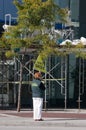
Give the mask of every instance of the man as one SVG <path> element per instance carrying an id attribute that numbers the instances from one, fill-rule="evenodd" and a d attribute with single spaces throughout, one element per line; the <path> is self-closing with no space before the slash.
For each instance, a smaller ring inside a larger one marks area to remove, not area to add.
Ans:
<path id="1" fill-rule="evenodd" d="M 36 72 L 34 75 L 34 78 L 31 85 L 32 91 L 33 105 L 33 119 L 36 121 L 43 121 L 42 116 L 42 111 L 43 103 L 43 99 L 44 95 L 45 87 L 41 80 L 41 73 L 40 72 Z"/>

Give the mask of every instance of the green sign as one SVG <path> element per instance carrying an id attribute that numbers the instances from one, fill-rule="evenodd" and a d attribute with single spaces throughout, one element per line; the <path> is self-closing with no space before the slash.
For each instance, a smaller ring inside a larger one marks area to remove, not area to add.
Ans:
<path id="1" fill-rule="evenodd" d="M 45 65 L 44 61 L 40 55 L 39 55 L 35 63 L 33 68 L 38 71 L 46 73 L 44 72 L 46 72 Z"/>

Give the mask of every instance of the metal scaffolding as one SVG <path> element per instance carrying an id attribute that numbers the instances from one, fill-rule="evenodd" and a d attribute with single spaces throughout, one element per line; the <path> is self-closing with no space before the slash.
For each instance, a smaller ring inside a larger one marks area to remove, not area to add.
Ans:
<path id="1" fill-rule="evenodd" d="M 4 60 L 6 61 L 1 60 L 0 63 L 0 107 L 10 107 L 11 105 L 15 106 L 17 102 L 18 98 L 18 88 L 20 81 L 20 66 L 21 62 L 23 66 L 22 85 L 27 86 L 27 87 L 31 92 L 30 88 L 30 84 L 33 77 L 34 72 L 33 67 L 34 63 L 33 60 L 34 56 L 31 54 L 32 55 L 28 55 L 24 56 L 24 62 L 21 61 L 21 58 L 13 58 L 13 60 Z M 62 98 L 64 101 L 64 109 L 67 109 L 68 97 L 68 68 L 69 65 L 68 60 L 68 56 L 58 57 L 50 56 L 46 62 L 46 68 L 47 70 L 45 74 L 43 74 L 43 79 L 45 82 L 46 88 L 44 102 L 45 104 L 44 108 L 47 109 L 49 104 L 49 99 L 54 98 L 58 99 L 58 95 L 61 96 L 62 94 Z M 78 74 L 79 76 L 78 81 L 80 81 L 76 84 L 78 84 L 78 105 L 79 110 L 81 108 L 81 104 L 82 100 L 81 99 L 81 95 L 82 97 L 85 91 L 85 63 L 86 63 L 84 59 L 79 58 L 79 69 Z M 59 93 L 58 91 L 59 89 Z"/>

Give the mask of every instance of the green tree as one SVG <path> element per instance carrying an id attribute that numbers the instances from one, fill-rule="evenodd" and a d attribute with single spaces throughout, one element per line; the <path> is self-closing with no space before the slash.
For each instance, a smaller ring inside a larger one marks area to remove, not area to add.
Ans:
<path id="1" fill-rule="evenodd" d="M 53 30 L 56 21 L 57 22 L 66 23 L 67 21 L 68 13 L 68 9 L 61 8 L 57 5 L 55 4 L 54 0 L 47 0 L 43 2 L 42 0 L 21 0 L 21 2 L 17 1 L 19 0 L 14 0 L 14 3 L 18 11 L 17 14 L 18 14 L 17 21 L 17 25 L 15 26 L 9 26 L 7 30 L 4 32 L 2 37 L 0 41 L 1 44 L 0 44 L 2 48 L 6 48 L 6 56 L 9 57 L 13 56 L 18 55 L 19 51 L 21 51 L 21 48 L 32 48 L 30 47 L 36 48 L 36 52 L 39 56 L 40 53 L 45 59 L 48 55 L 52 54 L 56 54 L 58 51 L 58 47 L 56 50 L 56 42 Z M 20 72 L 21 72 L 20 83 L 18 99 L 18 111 L 20 111 L 20 103 L 22 78 L 22 66 Z M 57 35 L 56 37 L 58 38 L 59 36 Z"/>
<path id="2" fill-rule="evenodd" d="M 17 13 L 18 15 L 17 20 L 18 24 L 15 26 L 8 27 L 8 31 L 4 32 L 4 33 L 1 40 L 2 40 L 2 45 L 3 45 L 9 49 L 9 50 L 11 50 L 6 52 L 6 56 L 14 55 L 15 50 L 18 50 L 15 48 L 28 48 L 32 46 L 37 47 L 38 47 L 37 52 L 42 52 L 47 55 L 50 53 L 55 52 L 51 50 L 56 44 L 55 39 L 52 33 L 53 33 L 52 30 L 55 24 L 55 22 L 60 22 L 64 23 L 67 22 L 66 20 L 68 13 L 68 9 L 61 8 L 57 5 L 55 4 L 53 0 L 47 0 L 44 2 L 41 1 L 43 0 L 22 0 L 20 3 L 18 0 L 14 0 L 14 3 L 18 11 Z"/>

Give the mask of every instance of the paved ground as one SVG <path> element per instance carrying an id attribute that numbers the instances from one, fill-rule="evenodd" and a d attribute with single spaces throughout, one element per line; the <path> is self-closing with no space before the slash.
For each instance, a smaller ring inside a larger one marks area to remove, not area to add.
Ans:
<path id="1" fill-rule="evenodd" d="M 0 126 L 26 126 L 39 127 L 37 126 L 42 127 L 42 126 L 45 127 L 63 127 L 61 126 L 68 127 L 86 127 L 86 110 L 80 110 L 82 111 L 76 110 L 56 110 L 52 111 L 48 110 L 49 111 L 43 111 L 43 115 L 44 121 L 40 122 L 35 122 L 32 117 L 33 113 L 32 115 L 32 110 L 22 110 L 19 112 L 18 112 L 15 110 L 0 110 Z"/>
<path id="2" fill-rule="evenodd" d="M 82 110 L 74 109 L 69 109 L 65 110 L 50 110 L 44 111 L 43 109 L 42 114 L 44 118 L 65 118 L 80 119 L 86 119 L 86 110 L 84 109 L 85 110 L 81 109 Z M 33 111 L 31 110 L 27 110 L 29 109 L 25 110 L 24 109 L 19 112 L 16 111 L 18 110 L 0 110 L 0 113 L 7 114 L 7 115 L 11 115 L 21 117 L 32 118 L 33 114 Z"/>

